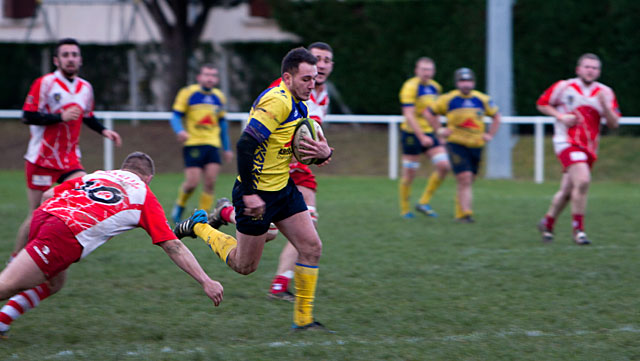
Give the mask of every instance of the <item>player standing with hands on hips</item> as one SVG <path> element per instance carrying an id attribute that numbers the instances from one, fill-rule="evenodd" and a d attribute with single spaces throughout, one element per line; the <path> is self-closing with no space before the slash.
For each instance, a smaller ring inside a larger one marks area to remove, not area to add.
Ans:
<path id="1" fill-rule="evenodd" d="M 553 142 L 555 153 L 563 167 L 563 172 L 560 188 L 553 197 L 549 210 L 538 225 L 544 243 L 553 241 L 553 231 L 555 220 L 567 204 L 571 203 L 573 239 L 577 245 L 587 245 L 591 243 L 584 230 L 584 217 L 586 209 L 587 195 L 591 179 L 591 169 L 597 158 L 601 121 L 603 117 L 608 128 L 618 128 L 620 113 L 615 94 L 611 88 L 596 81 L 600 77 L 601 63 L 599 57 L 591 53 L 585 53 L 578 60 L 576 70 L 577 78 L 557 81 L 541 95 L 537 102 L 537 108 L 542 113 L 555 118 Z"/>
<path id="2" fill-rule="evenodd" d="M 455 221 L 462 223 L 474 223 L 472 208 L 472 185 L 478 172 L 483 146 L 492 139 L 498 129 L 500 121 L 500 114 L 497 107 L 489 96 L 474 89 L 475 85 L 475 76 L 472 70 L 468 68 L 460 68 L 454 72 L 455 89 L 439 97 L 428 109 L 425 113 L 435 132 L 438 136 L 446 138 L 449 157 L 457 183 L 457 189 L 455 201 Z M 436 115 L 446 115 L 447 123 L 447 128 L 441 127 Z M 484 116 L 492 117 L 492 122 L 488 132 L 485 132 Z"/>
<path id="3" fill-rule="evenodd" d="M 42 76 L 34 81 L 26 98 L 23 108 L 23 123 L 30 125 L 31 136 L 25 158 L 25 166 L 29 212 L 19 229 L 12 256 L 16 255 L 26 244 L 33 211 L 40 205 L 43 193 L 56 183 L 61 183 L 66 180 L 86 174 L 80 161 L 79 138 L 83 123 L 96 132 L 120 145 L 121 141 L 119 134 L 104 127 L 94 116 L 94 96 L 91 84 L 78 76 L 82 61 L 79 44 L 75 39 L 65 38 L 58 42 L 54 51 L 53 62 L 57 68 L 55 72 Z"/>
<path id="4" fill-rule="evenodd" d="M 317 74 L 316 57 L 302 47 L 291 50 L 284 58 L 281 67 L 282 81 L 280 85 L 266 89 L 255 101 L 250 113 L 248 123 L 237 144 L 238 166 L 239 176 L 233 188 L 233 203 L 236 214 L 236 239 L 217 230 L 207 223 L 198 221 L 200 211 L 176 226 L 174 230 L 179 238 L 189 235 L 201 237 L 214 252 L 231 268 L 240 274 L 250 274 L 256 270 L 261 257 L 271 221 L 298 251 L 298 257 L 294 274 L 296 288 L 293 323 L 293 330 L 327 329 L 313 318 L 313 306 L 318 276 L 318 265 L 322 250 L 322 244 L 302 195 L 289 177 L 289 166 L 292 156 L 292 138 L 299 119 L 308 117 L 308 110 L 305 103 L 314 88 Z M 310 158 L 319 159 L 322 166 L 330 161 L 332 150 L 323 136 L 319 135 L 318 141 L 307 137 L 304 152 Z"/>

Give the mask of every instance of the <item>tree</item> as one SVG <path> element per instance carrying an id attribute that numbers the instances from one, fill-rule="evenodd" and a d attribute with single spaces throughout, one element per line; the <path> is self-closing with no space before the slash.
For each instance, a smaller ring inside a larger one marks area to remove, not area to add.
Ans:
<path id="1" fill-rule="evenodd" d="M 240 4 L 244 0 L 142 0 L 143 3 L 158 27 L 162 38 L 162 46 L 168 58 L 163 74 L 168 94 L 176 94 L 180 88 L 186 84 L 187 80 L 188 62 L 198 44 L 210 10 L 217 6 L 234 6 Z"/>

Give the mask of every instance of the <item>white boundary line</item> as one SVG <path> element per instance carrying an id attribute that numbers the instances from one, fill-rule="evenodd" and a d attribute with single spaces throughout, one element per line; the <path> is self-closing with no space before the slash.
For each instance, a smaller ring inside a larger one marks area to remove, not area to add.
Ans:
<path id="1" fill-rule="evenodd" d="M 341 339 L 337 335 L 335 340 L 312 341 L 277 341 L 264 344 L 244 344 L 231 346 L 237 348 L 250 348 L 267 346 L 272 348 L 289 347 L 332 346 L 338 346 L 350 344 L 369 345 L 392 345 L 415 344 L 426 342 L 470 342 L 491 339 L 499 339 L 513 337 L 578 337 L 588 335 L 597 335 L 623 333 L 640 334 L 640 325 L 625 325 L 614 329 L 586 330 L 573 330 L 553 332 L 548 332 L 537 330 L 525 330 L 517 328 L 503 330 L 496 332 L 473 332 L 465 334 L 449 335 L 438 337 L 401 337 L 397 338 L 387 337 L 381 340 L 369 340 L 352 337 Z M 156 351 L 144 346 L 134 351 L 126 351 L 119 353 L 122 358 L 147 356 L 158 353 L 179 355 L 184 354 L 206 354 L 207 350 L 201 347 L 191 349 L 175 350 L 167 345 Z M 86 357 L 93 353 L 82 350 L 71 350 L 67 349 L 44 357 L 43 359 L 59 359 L 74 358 L 78 356 Z M 22 360 L 21 355 L 14 353 L 7 359 L 12 360 Z M 327 334 L 328 337 L 335 337 Z"/>

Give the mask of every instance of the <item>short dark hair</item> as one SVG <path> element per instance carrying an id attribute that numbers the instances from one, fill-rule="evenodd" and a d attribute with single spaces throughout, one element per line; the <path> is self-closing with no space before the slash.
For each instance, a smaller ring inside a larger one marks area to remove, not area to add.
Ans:
<path id="1" fill-rule="evenodd" d="M 131 170 L 140 175 L 145 176 L 153 176 L 155 173 L 155 167 L 154 162 L 150 156 L 142 152 L 138 151 L 131 153 L 126 157 L 121 166 L 121 169 Z"/>
<path id="2" fill-rule="evenodd" d="M 203 69 L 213 69 L 218 70 L 218 68 L 212 63 L 207 62 L 209 63 L 204 63 L 200 66 L 199 71 L 201 73 Z"/>
<path id="3" fill-rule="evenodd" d="M 294 75 L 297 73 L 299 65 L 302 63 L 307 63 L 313 65 L 317 63 L 316 57 L 303 47 L 299 47 L 289 51 L 283 59 L 281 67 L 281 74 L 284 74 L 286 72 Z"/>
<path id="4" fill-rule="evenodd" d="M 331 47 L 331 46 L 324 42 L 315 42 L 311 44 L 306 48 L 310 51 L 312 49 L 319 49 L 328 51 L 332 53 L 333 55 L 333 51 Z"/>
<path id="5" fill-rule="evenodd" d="M 434 60 L 433 59 L 429 57 L 424 56 L 419 58 L 418 58 L 416 62 L 416 65 L 422 62 L 428 63 L 435 64 Z"/>
<path id="6" fill-rule="evenodd" d="M 591 53 L 585 53 L 579 57 L 577 62 L 577 66 L 580 66 L 583 60 L 587 59 L 594 60 L 595 60 L 601 63 L 601 61 L 599 57 L 595 54 Z"/>
<path id="7" fill-rule="evenodd" d="M 59 48 L 63 45 L 76 45 L 79 49 L 80 45 L 79 43 L 76 39 L 72 38 L 64 38 L 62 39 L 61 39 L 57 42 L 54 53 L 54 57 L 57 57 L 58 55 Z"/>

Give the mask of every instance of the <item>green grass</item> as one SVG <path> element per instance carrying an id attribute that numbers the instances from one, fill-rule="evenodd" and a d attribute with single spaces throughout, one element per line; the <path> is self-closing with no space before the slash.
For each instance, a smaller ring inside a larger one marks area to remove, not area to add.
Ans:
<path id="1" fill-rule="evenodd" d="M 281 359 L 346 360 L 640 360 L 640 301 L 638 257 L 637 215 L 640 193 L 637 183 L 594 182 L 590 190 L 586 229 L 595 244 L 586 248 L 572 245 L 568 213 L 558 219 L 556 243 L 543 245 L 534 226 L 547 207 L 557 183 L 535 184 L 523 181 L 477 181 L 474 190 L 477 224 L 463 225 L 452 222 L 454 182 L 448 178 L 431 203 L 441 217 L 403 220 L 398 217 L 396 183 L 383 178 L 320 177 L 319 201 L 320 233 L 324 244 L 315 312 L 317 319 L 336 330 L 337 334 L 290 334 L 292 305 L 267 300 L 265 296 L 283 241 L 282 236 L 267 245 L 258 271 L 246 277 L 232 272 L 198 240 L 185 240 L 207 272 L 225 286 L 225 300 L 216 309 L 193 280 L 173 265 L 161 249 L 152 245 L 144 231 L 136 230 L 114 238 L 83 261 L 71 266 L 66 288 L 14 323 L 9 341 L 0 342 L 0 359 L 18 360 L 268 360 Z M 18 226 L 24 216 L 26 200 L 22 172 L 0 172 L 0 224 L 0 259 L 8 256 Z M 178 174 L 158 175 L 151 186 L 168 211 L 182 176 Z M 228 196 L 233 178 L 223 174 L 218 185 L 218 196 Z M 412 190 L 415 200 L 425 182 L 421 179 Z"/>

